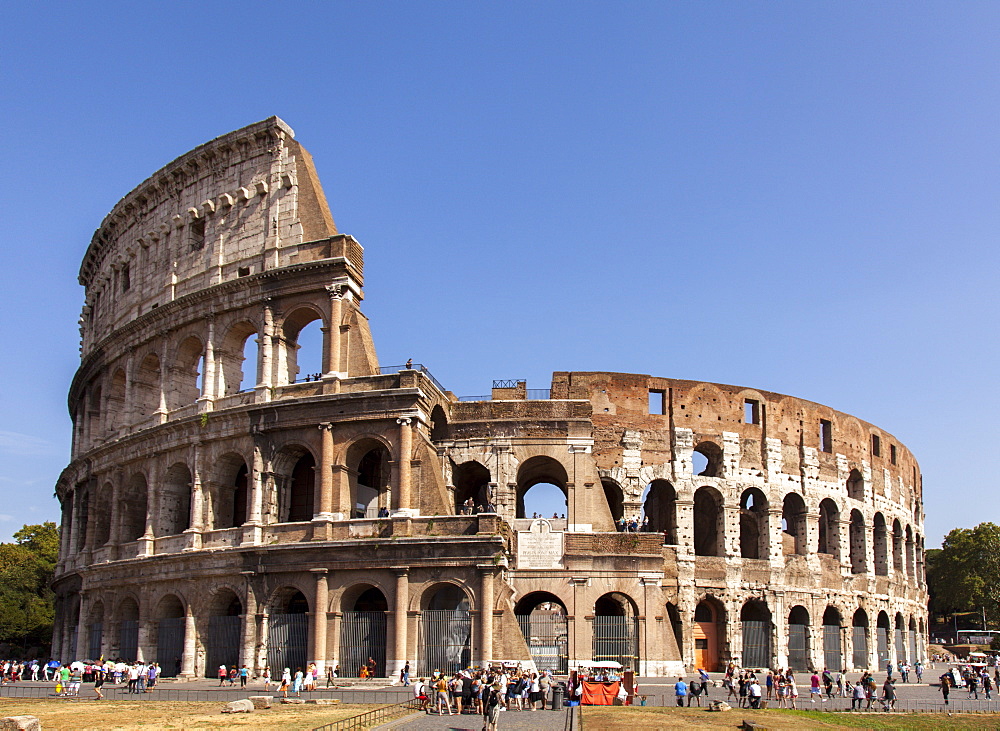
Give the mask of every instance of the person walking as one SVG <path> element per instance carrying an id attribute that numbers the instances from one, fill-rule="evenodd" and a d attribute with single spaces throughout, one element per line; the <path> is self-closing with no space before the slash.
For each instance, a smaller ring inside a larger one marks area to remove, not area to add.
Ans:
<path id="1" fill-rule="evenodd" d="M 410 670 L 410 665 L 408 660 L 400 672 L 400 679 L 404 687 L 408 687 L 410 684 L 409 680 Z"/>
<path id="2" fill-rule="evenodd" d="M 950 673 L 944 673 L 940 678 L 940 690 L 942 694 L 945 707 L 949 717 L 951 714 L 949 706 L 949 696 L 952 679 Z"/>
<path id="3" fill-rule="evenodd" d="M 105 681 L 105 672 L 103 667 L 97 666 L 94 670 L 94 690 L 97 700 L 102 700 L 104 696 L 101 690 Z"/>

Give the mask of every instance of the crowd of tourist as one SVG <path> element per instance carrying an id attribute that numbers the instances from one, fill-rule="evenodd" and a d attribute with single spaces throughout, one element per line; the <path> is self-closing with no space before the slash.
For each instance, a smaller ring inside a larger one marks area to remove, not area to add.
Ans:
<path id="1" fill-rule="evenodd" d="M 454 715 L 470 714 L 483 715 L 487 728 L 495 728 L 498 714 L 502 711 L 526 711 L 545 710 L 554 681 L 549 671 L 536 672 L 523 670 L 519 668 L 492 668 L 488 670 L 463 670 L 450 676 L 437 670 L 429 677 L 418 678 L 413 684 L 413 694 L 420 704 L 420 710 L 430 713 Z"/>

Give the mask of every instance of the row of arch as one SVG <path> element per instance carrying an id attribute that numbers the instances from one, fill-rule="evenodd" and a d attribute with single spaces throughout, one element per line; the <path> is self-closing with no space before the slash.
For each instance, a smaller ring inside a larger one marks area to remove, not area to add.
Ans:
<path id="1" fill-rule="evenodd" d="M 184 329 L 159 349 L 152 347 L 138 350 L 134 356 L 107 369 L 106 373 L 90 379 L 74 406 L 74 453 L 80 451 L 132 424 L 143 423 L 157 414 L 165 414 L 194 403 L 201 398 L 214 400 L 259 387 L 270 387 L 293 383 L 311 374 L 328 372 L 331 368 L 326 361 L 329 313 L 310 303 L 300 303 L 267 329 L 252 319 L 240 319 L 230 324 L 216 338 L 214 325 L 209 325 L 207 333 Z M 274 350 L 270 355 L 270 372 L 265 372 L 264 338 Z"/>

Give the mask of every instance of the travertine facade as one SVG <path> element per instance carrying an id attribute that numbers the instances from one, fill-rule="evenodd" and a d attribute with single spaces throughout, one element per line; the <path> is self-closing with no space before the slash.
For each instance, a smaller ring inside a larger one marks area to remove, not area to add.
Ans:
<path id="1" fill-rule="evenodd" d="M 801 399 L 733 386 L 615 373 L 556 373 L 546 393 L 528 392 L 521 382 L 496 383 L 491 398 L 456 400 L 422 366 L 380 368 L 363 312 L 363 248 L 350 236 L 337 233 L 309 156 L 280 119 L 272 118 L 209 142 L 164 167 L 117 204 L 96 233 L 83 261 L 82 362 L 68 396 L 74 423 L 73 458 L 57 485 L 64 513 L 53 654 L 64 659 L 92 655 L 146 657 L 185 677 L 209 674 L 221 663 L 272 666 L 339 663 L 348 676 L 370 655 L 388 675 L 410 660 L 417 672 L 508 658 L 556 668 L 595 658 L 620 659 L 648 676 L 735 660 L 746 665 L 867 667 L 922 656 L 926 634 L 922 490 L 917 462 L 892 435 L 849 415 Z M 540 483 L 556 485 L 566 496 L 566 519 L 534 521 L 524 516 L 524 493 Z M 299 363 L 300 334 L 309 326 L 323 328 L 322 363 Z M 617 533 L 615 520 L 646 515 L 649 532 Z M 476 514 L 458 514 L 470 498 Z"/>

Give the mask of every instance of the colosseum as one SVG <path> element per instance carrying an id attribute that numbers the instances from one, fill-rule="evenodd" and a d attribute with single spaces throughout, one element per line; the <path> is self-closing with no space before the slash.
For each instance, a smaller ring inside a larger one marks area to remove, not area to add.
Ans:
<path id="1" fill-rule="evenodd" d="M 73 424 L 72 460 L 56 484 L 63 515 L 52 654 L 63 659 L 101 656 L 158 661 L 168 676 L 203 677 L 223 663 L 275 668 L 336 665 L 349 677 L 371 656 L 380 676 L 393 676 L 408 661 L 419 674 L 505 660 L 561 671 L 592 660 L 616 660 L 648 677 L 703 667 L 868 668 L 924 656 L 927 626 L 921 474 L 911 452 L 887 431 L 821 404 L 752 388 L 623 373 L 555 372 L 548 389 L 528 390 L 524 381 L 495 381 L 490 396 L 458 398 L 420 364 L 380 366 L 363 304 L 364 248 L 335 226 L 311 158 L 282 120 L 274 117 L 207 142 L 163 167 L 116 204 L 95 233 L 82 262 L 81 362 L 67 397 Z M 525 495 L 539 486 L 560 491 L 565 507 L 554 517 L 526 516 Z M 308 328 L 321 329 L 322 354 L 300 363 L 300 339 Z"/>

